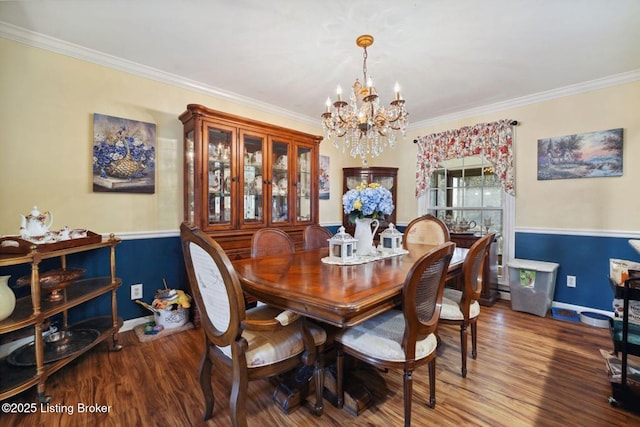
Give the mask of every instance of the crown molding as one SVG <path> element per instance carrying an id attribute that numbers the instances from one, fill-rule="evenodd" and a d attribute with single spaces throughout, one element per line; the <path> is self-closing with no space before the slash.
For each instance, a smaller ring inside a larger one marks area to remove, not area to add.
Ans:
<path id="1" fill-rule="evenodd" d="M 411 124 L 408 128 L 411 130 L 416 130 L 477 116 L 502 111 L 509 109 L 542 102 L 564 97 L 583 93 L 599 89 L 632 82 L 640 80 L 640 69 L 627 72 L 555 89 L 500 102 L 478 107 L 425 120 Z"/>
<path id="2" fill-rule="evenodd" d="M 219 88 L 211 86 L 170 73 L 80 46 L 0 21 L 0 36 L 24 44 L 111 68 L 181 88 L 233 102 L 237 104 L 313 126 L 318 126 L 317 118 L 307 116 Z M 407 130 L 417 130 L 440 124 L 550 100 L 640 80 L 640 69 L 551 90 L 436 117 L 410 124 Z"/>
<path id="3" fill-rule="evenodd" d="M 314 126 L 319 126 L 318 119 L 287 110 L 280 107 L 195 81 L 121 58 L 94 50 L 35 32 L 4 22 L 0 21 L 0 36 L 17 42 L 107 67 L 181 88 L 233 102 L 248 107 L 289 119 Z"/>

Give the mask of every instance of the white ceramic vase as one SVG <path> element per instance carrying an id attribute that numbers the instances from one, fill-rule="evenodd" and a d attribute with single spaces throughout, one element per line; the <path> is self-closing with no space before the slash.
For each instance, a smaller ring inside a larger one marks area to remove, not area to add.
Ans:
<path id="1" fill-rule="evenodd" d="M 16 302 L 15 295 L 12 290 L 8 285 L 9 275 L 5 276 L 0 276 L 0 321 L 1 321 L 9 317 L 14 311 Z"/>
<path id="2" fill-rule="evenodd" d="M 356 225 L 354 238 L 357 240 L 357 245 L 356 254 L 360 256 L 366 256 L 376 252 L 373 244 L 373 238 L 379 226 L 379 223 L 377 219 L 365 218 L 356 218 Z"/>

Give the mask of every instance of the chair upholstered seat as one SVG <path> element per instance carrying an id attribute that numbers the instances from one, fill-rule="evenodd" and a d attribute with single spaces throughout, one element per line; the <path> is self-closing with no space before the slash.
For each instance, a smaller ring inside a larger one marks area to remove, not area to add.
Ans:
<path id="1" fill-rule="evenodd" d="M 360 324 L 347 329 L 337 335 L 335 340 L 356 351 L 383 360 L 398 362 L 406 361 L 405 353 L 402 347 L 405 320 L 403 312 L 398 310 L 390 310 Z M 415 359 L 419 360 L 428 356 L 436 350 L 437 344 L 436 336 L 432 333 L 424 339 L 416 341 Z"/>
<path id="2" fill-rule="evenodd" d="M 274 364 L 300 354 L 305 350 L 301 333 L 300 320 L 296 320 L 282 329 L 275 331 L 264 331 L 244 330 L 242 336 L 248 343 L 246 354 L 247 368 L 257 367 Z M 247 320 L 266 320 L 276 318 L 281 311 L 266 304 L 246 311 Z M 317 347 L 325 343 L 327 336 L 324 330 L 310 323 L 308 326 Z M 219 348 L 224 354 L 231 358 L 231 345 Z"/>
<path id="3" fill-rule="evenodd" d="M 446 275 L 455 245 L 451 241 L 440 245 L 423 254 L 413 265 L 406 277 L 402 289 L 402 310 L 394 309 L 382 312 L 363 322 L 347 328 L 335 335 L 337 379 L 336 388 L 338 398 L 337 405 L 340 409 L 344 403 L 343 379 L 345 354 L 382 369 L 403 370 L 404 427 L 411 425 L 411 417 L 413 378 L 414 371 L 419 367 L 428 365 L 429 377 L 429 407 L 435 407 L 436 369 L 436 356 L 437 338 L 435 334 L 440 314 Z"/>
<path id="4" fill-rule="evenodd" d="M 445 288 L 442 304 L 440 319 L 453 320 L 463 320 L 464 316 L 460 308 L 460 304 L 462 299 L 462 292 L 458 290 L 447 288 Z M 469 318 L 476 318 L 480 313 L 480 304 L 476 301 L 472 301 L 470 305 L 470 309 Z"/>

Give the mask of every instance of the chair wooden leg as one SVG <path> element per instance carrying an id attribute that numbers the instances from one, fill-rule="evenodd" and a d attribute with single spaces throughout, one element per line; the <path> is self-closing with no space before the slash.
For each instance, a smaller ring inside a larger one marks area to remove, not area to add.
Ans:
<path id="1" fill-rule="evenodd" d="M 246 412 L 246 401 L 248 386 L 248 379 L 245 355 L 243 350 L 239 348 L 238 352 L 244 360 L 235 360 L 240 358 L 234 358 L 232 364 L 232 384 L 230 396 L 230 413 L 232 425 L 234 427 L 247 427 Z M 235 343 L 231 345 L 242 346 Z"/>
<path id="2" fill-rule="evenodd" d="M 435 397 L 436 389 L 436 359 L 435 357 L 428 363 L 429 377 L 429 382 L 430 392 L 429 405 L 431 408 L 435 408 L 436 402 L 436 395 Z"/>
<path id="3" fill-rule="evenodd" d="M 335 344 L 336 348 L 336 387 L 337 407 L 341 409 L 343 407 L 344 401 L 343 379 L 344 371 L 344 353 L 342 349 L 341 344 L 337 343 Z"/>
<path id="4" fill-rule="evenodd" d="M 463 378 L 466 378 L 467 372 L 467 368 L 466 364 L 467 360 L 467 337 L 468 333 L 467 326 L 464 322 L 461 326 L 460 333 L 461 355 L 461 373 Z"/>
<path id="5" fill-rule="evenodd" d="M 472 351 L 472 358 L 475 359 L 477 358 L 477 323 L 475 320 L 471 325 L 471 331 Z"/>
<path id="6" fill-rule="evenodd" d="M 411 424 L 412 396 L 412 387 L 413 383 L 412 376 L 412 370 L 405 368 L 404 373 L 404 423 L 405 427 L 409 427 Z"/>
<path id="7" fill-rule="evenodd" d="M 201 363 L 199 376 L 200 384 L 205 400 L 204 420 L 206 421 L 212 417 L 214 408 L 215 401 L 213 393 L 211 373 L 212 373 L 212 363 L 208 354 L 209 348 L 209 344 L 205 341 L 205 348 Z"/>

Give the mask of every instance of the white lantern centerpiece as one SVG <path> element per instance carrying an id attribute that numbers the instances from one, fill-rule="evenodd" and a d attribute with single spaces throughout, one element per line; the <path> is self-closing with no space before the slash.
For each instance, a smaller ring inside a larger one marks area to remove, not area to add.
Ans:
<path id="1" fill-rule="evenodd" d="M 390 223 L 387 229 L 380 233 L 380 244 L 382 252 L 388 254 L 393 254 L 398 252 L 402 250 L 402 241 L 403 233 L 396 229 L 393 223 Z"/>
<path id="2" fill-rule="evenodd" d="M 329 252 L 330 260 L 342 262 L 342 263 L 355 260 L 355 248 L 356 240 L 346 232 L 344 226 L 340 226 L 337 233 L 329 240 Z"/>

